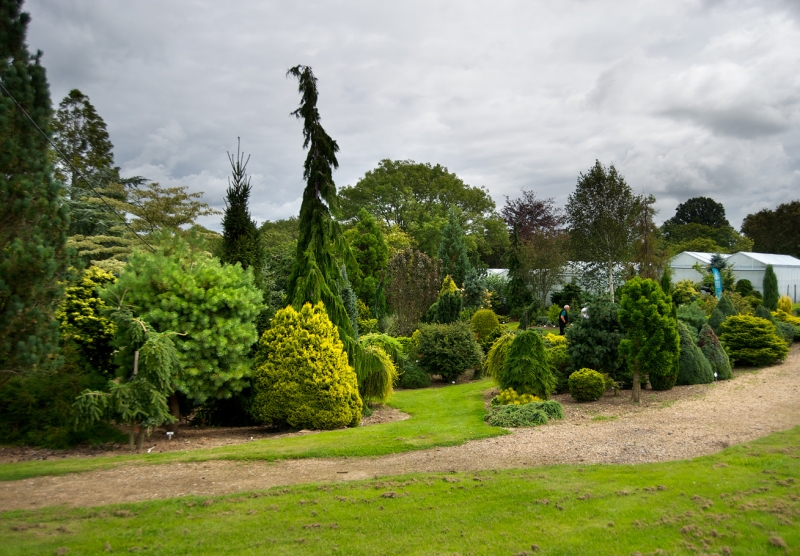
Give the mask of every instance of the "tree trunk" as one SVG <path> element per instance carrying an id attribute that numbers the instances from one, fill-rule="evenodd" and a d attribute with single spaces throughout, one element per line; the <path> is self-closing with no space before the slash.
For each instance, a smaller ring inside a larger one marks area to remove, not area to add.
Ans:
<path id="1" fill-rule="evenodd" d="M 135 431 L 136 427 L 135 423 L 130 425 L 129 440 L 129 449 L 132 451 L 136 450 L 135 449 Z"/>
<path id="2" fill-rule="evenodd" d="M 177 433 L 179 428 L 180 410 L 177 394 L 175 392 L 170 395 L 169 400 L 169 407 L 171 415 L 175 418 L 175 422 L 168 425 L 166 430 L 169 432 Z"/>
<path id="3" fill-rule="evenodd" d="M 143 443 L 144 434 L 145 432 L 145 428 L 144 426 L 140 424 L 139 426 L 139 430 L 136 437 L 136 448 L 137 452 L 141 451 Z"/>
<path id="4" fill-rule="evenodd" d="M 616 300 L 614 298 L 614 294 L 613 271 L 613 263 L 609 263 L 608 272 L 609 287 L 611 304 Z"/>
<path id="5" fill-rule="evenodd" d="M 635 404 L 640 402 L 641 383 L 640 380 L 640 374 L 638 366 L 634 370 L 633 378 L 632 393 L 632 400 Z"/>

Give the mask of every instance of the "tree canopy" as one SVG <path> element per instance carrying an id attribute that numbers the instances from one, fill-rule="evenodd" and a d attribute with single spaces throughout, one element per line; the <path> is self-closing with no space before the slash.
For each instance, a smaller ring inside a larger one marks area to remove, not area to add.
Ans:
<path id="1" fill-rule="evenodd" d="M 753 249 L 757 252 L 784 254 L 800 257 L 800 199 L 786 203 L 782 203 L 774 209 L 764 209 L 758 212 L 746 216 L 742 225 L 742 231 L 749 239 L 753 240 Z"/>
<path id="2" fill-rule="evenodd" d="M 449 208 L 454 207 L 459 208 L 459 220 L 464 231 L 468 251 L 474 263 L 479 256 L 487 264 L 495 264 L 500 260 L 508 244 L 508 238 L 503 221 L 495 212 L 496 205 L 485 188 L 470 186 L 443 166 L 404 160 L 393 161 L 386 159 L 380 162 L 377 168 L 368 172 L 355 185 L 343 188 L 340 192 L 343 219 L 354 218 L 361 208 L 365 208 L 381 220 L 389 227 L 396 225 L 413 238 L 418 248 L 430 256 L 436 256 L 441 239 L 442 230 L 447 220 Z"/>
<path id="3" fill-rule="evenodd" d="M 671 219 L 665 221 L 665 224 L 678 226 L 688 224 L 697 224 L 714 228 L 718 228 L 731 227 L 726 217 L 724 206 L 710 198 L 701 196 L 691 198 L 677 206 L 675 214 Z"/>
<path id="4" fill-rule="evenodd" d="M 580 173 L 576 189 L 569 197 L 567 208 L 567 217 L 570 233 L 570 247 L 575 260 L 595 264 L 605 269 L 608 277 L 608 287 L 612 303 L 614 300 L 614 283 L 613 274 L 615 265 L 628 262 L 634 257 L 635 245 L 639 230 L 637 224 L 643 201 L 634 194 L 624 178 L 613 165 L 607 168 L 598 161 L 586 174 Z"/>

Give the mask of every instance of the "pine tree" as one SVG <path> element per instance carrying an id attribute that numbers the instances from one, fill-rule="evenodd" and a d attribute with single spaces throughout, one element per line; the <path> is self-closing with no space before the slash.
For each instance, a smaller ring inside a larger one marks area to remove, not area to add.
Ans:
<path id="1" fill-rule="evenodd" d="M 77 89 L 73 89 L 61 102 L 52 122 L 53 140 L 59 152 L 66 157 L 66 161 L 56 156 L 55 178 L 61 182 L 67 190 L 71 221 L 69 234 L 86 236 L 107 235 L 120 235 L 116 228 L 120 223 L 119 219 L 103 205 L 96 202 L 96 197 L 86 182 L 79 177 L 79 173 L 91 181 L 93 186 L 101 188 L 104 195 L 115 195 L 118 200 L 125 201 L 124 189 L 115 190 L 105 187 L 110 183 L 120 182 L 119 168 L 114 167 L 113 147 L 103 118 L 99 115 L 87 96 Z"/>
<path id="2" fill-rule="evenodd" d="M 766 267 L 762 285 L 763 289 L 763 305 L 767 307 L 770 311 L 776 311 L 779 297 L 777 278 L 772 265 L 767 265 Z"/>
<path id="3" fill-rule="evenodd" d="M 52 176 L 48 143 L 16 105 L 14 98 L 40 128 L 47 130 L 51 113 L 49 90 L 44 68 L 40 64 L 41 52 L 32 57 L 26 48 L 25 39 L 30 16 L 20 11 L 22 2 L 18 0 L 0 0 L 0 80 L 3 90 L 0 94 L 0 232 L 0 385 L 12 376 L 40 367 L 57 349 L 59 321 L 53 315 L 63 290 L 58 282 L 65 269 L 65 246 L 68 223 L 68 211 L 62 200 L 63 190 Z"/>
<path id="4" fill-rule="evenodd" d="M 388 248 L 383 233 L 374 216 L 362 208 L 358 214 L 358 221 L 356 225 L 345 233 L 357 263 L 357 268 L 350 267 L 349 275 L 355 291 L 359 298 L 369 306 L 376 318 L 380 318 L 386 313 L 386 301 L 384 291 L 384 282 L 388 260 Z"/>
<path id="5" fill-rule="evenodd" d="M 223 262 L 230 264 L 240 263 L 244 269 L 253 268 L 254 277 L 256 285 L 260 287 L 263 283 L 263 269 L 265 262 L 265 250 L 260 238 L 258 227 L 251 217 L 248 204 L 251 191 L 250 179 L 246 172 L 246 167 L 249 160 L 249 155 L 246 160 L 241 152 L 239 140 L 236 157 L 228 153 L 232 171 L 232 181 L 229 177 L 229 185 L 226 193 L 225 202 L 226 206 L 222 220 L 223 234 L 222 254 L 221 258 Z"/>
<path id="6" fill-rule="evenodd" d="M 442 237 L 438 252 L 438 256 L 443 264 L 443 269 L 445 273 L 450 275 L 460 287 L 463 287 L 464 281 L 467 273 L 471 266 L 467 253 L 466 245 L 464 239 L 464 233 L 455 210 L 451 209 L 448 213 L 448 221 L 442 231 Z"/>

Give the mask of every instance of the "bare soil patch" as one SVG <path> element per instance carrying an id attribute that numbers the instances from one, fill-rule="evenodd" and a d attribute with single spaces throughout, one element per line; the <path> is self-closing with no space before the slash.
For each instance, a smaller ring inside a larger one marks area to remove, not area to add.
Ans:
<path id="1" fill-rule="evenodd" d="M 595 403 L 577 404 L 567 395 L 557 397 L 565 406 L 566 419 L 539 427 L 515 430 L 512 435 L 469 442 L 463 445 L 369 458 L 332 458 L 278 461 L 217 461 L 155 465 L 126 465 L 112 469 L 55 477 L 43 477 L 0 483 L 0 509 L 26 509 L 49 505 L 88 506 L 190 495 L 216 495 L 301 483 L 356 480 L 418 472 L 472 471 L 563 463 L 639 463 L 677 460 L 715 453 L 728 446 L 750 441 L 767 434 L 800 425 L 800 346 L 792 349 L 786 363 L 760 370 L 735 370 L 734 379 L 701 386 L 679 387 L 667 392 L 643 391 L 643 401 L 638 406 L 630 402 L 630 392 L 621 392 L 618 397 L 608 394 Z"/>

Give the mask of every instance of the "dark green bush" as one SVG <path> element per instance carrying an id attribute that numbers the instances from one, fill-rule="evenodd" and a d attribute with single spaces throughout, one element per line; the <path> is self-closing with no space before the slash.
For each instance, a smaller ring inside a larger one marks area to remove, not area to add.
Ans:
<path id="1" fill-rule="evenodd" d="M 716 380 L 727 380 L 732 378 L 732 373 L 730 361 L 718 338 L 709 325 L 705 324 L 701 330 L 699 337 L 698 346 L 710 364 Z"/>
<path id="2" fill-rule="evenodd" d="M 402 364 L 401 372 L 398 384 L 401 388 L 412 389 L 426 388 L 430 386 L 431 382 L 430 376 L 415 363 L 406 360 Z"/>
<path id="3" fill-rule="evenodd" d="M 680 338 L 680 345 L 679 368 L 676 384 L 681 385 L 706 384 L 714 381 L 713 371 L 710 363 L 695 343 L 687 327 L 683 322 L 678 321 L 678 330 Z"/>
<path id="4" fill-rule="evenodd" d="M 587 368 L 573 372 L 568 379 L 569 390 L 572 397 L 579 402 L 597 401 L 605 392 L 605 381 L 602 374 Z"/>
<path id="5" fill-rule="evenodd" d="M 751 281 L 746 279 L 742 279 L 736 282 L 735 291 L 741 295 L 746 297 L 751 294 L 754 290 Z"/>
<path id="6" fill-rule="evenodd" d="M 484 353 L 488 355 L 490 348 L 494 345 L 495 341 L 501 337 L 507 331 L 506 326 L 500 325 L 493 330 L 481 341 L 479 343 Z"/>
<path id="7" fill-rule="evenodd" d="M 570 357 L 567 345 L 558 345 L 546 349 L 548 364 L 552 373 L 556 379 L 556 393 L 564 393 L 569 391 L 568 383 L 569 375 Z"/>
<path id="8" fill-rule="evenodd" d="M 672 369 L 667 373 L 649 373 L 648 377 L 650 385 L 653 390 L 664 391 L 672 389 L 675 386 L 679 369 L 679 357 L 676 357 Z M 632 380 L 632 374 L 631 376 L 631 382 Z"/>
<path id="9" fill-rule="evenodd" d="M 748 315 L 739 315 L 727 318 L 722 327 L 723 332 L 719 339 L 726 347 L 731 359 L 735 362 L 758 366 L 768 365 L 784 359 L 788 353 L 788 348 L 785 342 L 778 336 L 776 326 L 768 320 Z"/>
<path id="10" fill-rule="evenodd" d="M 755 309 L 754 316 L 768 320 L 771 322 L 774 322 L 774 318 L 770 311 L 763 305 L 761 305 Z"/>
<path id="11" fill-rule="evenodd" d="M 607 297 L 600 296 L 588 304 L 589 319 L 577 318 L 566 331 L 566 337 L 569 343 L 568 348 L 571 360 L 569 370 L 576 370 L 582 368 L 591 368 L 607 374 L 620 381 L 620 371 L 624 368 L 618 352 L 619 343 L 624 337 L 622 328 L 618 321 L 619 304 L 611 303 Z"/>
<path id="12" fill-rule="evenodd" d="M 719 336 L 722 330 L 722 324 L 725 320 L 725 316 L 717 306 L 712 312 L 708 320 L 709 325 L 715 333 Z"/>
<path id="13" fill-rule="evenodd" d="M 450 324 L 458 321 L 461 313 L 463 300 L 461 293 L 457 291 L 452 292 L 449 291 L 441 293 L 435 306 L 434 322 L 441 324 Z"/>
<path id="14" fill-rule="evenodd" d="M 538 407 L 536 402 L 523 405 L 505 405 L 492 407 L 486 417 L 487 423 L 492 426 L 511 428 L 529 427 L 547 424 L 548 419 L 547 415 L 543 409 Z"/>
<path id="15" fill-rule="evenodd" d="M 774 323 L 788 345 L 792 345 L 795 335 L 795 327 L 791 324 L 787 322 L 776 320 Z"/>
<path id="16" fill-rule="evenodd" d="M 693 337 L 696 341 L 699 330 L 706 324 L 707 318 L 705 312 L 696 301 L 690 304 L 682 305 L 678 307 L 676 312 L 678 320 L 684 322 L 689 328 L 691 333 L 693 330 Z"/>
<path id="17" fill-rule="evenodd" d="M 61 349 L 67 363 L 54 372 L 37 372 L 11 378 L 0 390 L 0 444 L 32 445 L 55 449 L 63 449 L 82 443 L 125 442 L 126 436 L 104 422 L 76 432 L 74 425 L 76 415 L 73 408 L 76 396 L 86 389 L 101 390 L 107 387 L 109 379 L 99 373 L 87 370 L 76 362 L 81 359 L 77 346 L 71 345 Z"/>
<path id="18" fill-rule="evenodd" d="M 727 294 L 723 294 L 719 300 L 716 307 L 722 313 L 724 317 L 734 316 L 738 313 L 731 299 Z"/>
<path id="19" fill-rule="evenodd" d="M 426 372 L 431 375 L 440 375 L 445 381 L 454 381 L 468 369 L 476 369 L 480 367 L 483 354 L 475 339 L 469 324 L 464 322 L 449 324 L 442 324 L 422 325 L 419 329 L 416 339 L 416 345 L 418 364 Z"/>
<path id="20" fill-rule="evenodd" d="M 513 388 L 518 394 L 532 394 L 544 400 L 555 390 L 556 380 L 549 368 L 544 344 L 539 334 L 532 330 L 525 330 L 517 333 L 510 345 L 501 369 L 496 378 L 502 389 Z"/>

